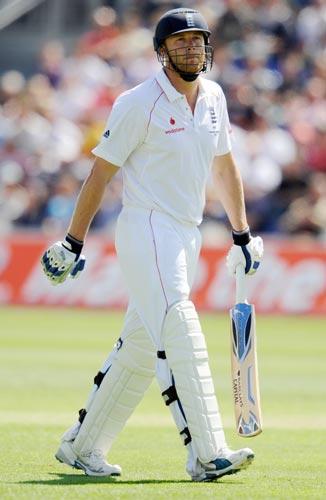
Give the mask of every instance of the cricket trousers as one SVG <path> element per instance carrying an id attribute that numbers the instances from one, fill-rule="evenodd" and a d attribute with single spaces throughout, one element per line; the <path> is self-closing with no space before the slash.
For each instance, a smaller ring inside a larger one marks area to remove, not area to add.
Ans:
<path id="1" fill-rule="evenodd" d="M 169 307 L 178 302 L 189 299 L 190 291 L 193 285 L 201 244 L 201 236 L 197 226 L 190 224 L 182 224 L 169 215 L 157 211 L 138 208 L 124 207 L 119 217 L 116 230 L 116 249 L 118 258 L 130 296 L 130 309 L 135 308 L 148 333 L 151 337 L 156 347 L 160 346 L 164 320 Z"/>

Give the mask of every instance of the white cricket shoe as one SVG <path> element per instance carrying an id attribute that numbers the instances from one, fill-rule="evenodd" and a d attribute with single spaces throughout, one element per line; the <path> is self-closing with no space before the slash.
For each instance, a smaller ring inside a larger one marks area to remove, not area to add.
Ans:
<path id="1" fill-rule="evenodd" d="M 216 459 L 208 463 L 199 463 L 195 474 L 192 475 L 192 481 L 201 482 L 207 482 L 215 480 L 225 475 L 234 474 L 244 469 L 250 465 L 254 458 L 254 452 L 249 448 L 245 448 L 235 451 L 233 451 L 227 448 L 224 448 Z"/>
<path id="2" fill-rule="evenodd" d="M 72 442 L 62 441 L 62 442 L 55 456 L 57 460 L 74 468 L 83 470 L 87 476 L 121 476 L 121 467 L 118 465 L 112 465 L 108 464 L 101 450 L 94 450 L 82 456 L 78 456 L 74 451 L 72 447 Z"/>
<path id="3" fill-rule="evenodd" d="M 118 465 L 112 465 L 108 463 L 105 459 L 103 452 L 100 450 L 94 450 L 89 453 L 78 458 L 75 462 L 75 467 L 84 470 L 85 474 L 91 476 L 121 476 L 121 467 Z"/>

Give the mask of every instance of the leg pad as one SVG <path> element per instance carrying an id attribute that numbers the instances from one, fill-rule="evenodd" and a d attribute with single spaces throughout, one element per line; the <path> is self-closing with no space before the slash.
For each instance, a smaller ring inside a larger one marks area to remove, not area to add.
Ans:
<path id="1" fill-rule="evenodd" d="M 201 327 L 195 307 L 191 301 L 183 301 L 173 305 L 167 313 L 163 328 L 162 341 L 168 363 L 176 389 L 177 394 L 181 409 L 184 413 L 185 420 L 198 458 L 204 463 L 215 459 L 218 454 L 219 449 L 225 446 L 225 440 L 213 383 L 208 362 L 208 357 L 205 339 Z"/>
<path id="2" fill-rule="evenodd" d="M 95 377 L 100 384 L 96 392 L 74 442 L 73 447 L 77 455 L 83 455 L 95 449 L 99 449 L 107 453 L 115 438 L 124 426 L 127 420 L 144 395 L 152 380 L 155 373 L 155 366 L 156 354 L 153 344 L 145 330 L 141 328 L 131 333 L 116 348 L 103 377 Z"/>

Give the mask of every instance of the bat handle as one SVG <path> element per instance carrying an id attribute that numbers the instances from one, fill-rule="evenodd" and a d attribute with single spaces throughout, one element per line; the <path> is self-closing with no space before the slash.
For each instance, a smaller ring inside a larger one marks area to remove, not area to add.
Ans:
<path id="1" fill-rule="evenodd" d="M 247 301 L 247 291 L 245 269 L 243 265 L 239 264 L 236 268 L 236 303 L 246 303 Z"/>

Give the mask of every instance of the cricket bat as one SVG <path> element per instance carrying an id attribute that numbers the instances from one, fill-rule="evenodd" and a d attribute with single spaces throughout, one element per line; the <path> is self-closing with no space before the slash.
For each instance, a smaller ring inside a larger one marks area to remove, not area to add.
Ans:
<path id="1" fill-rule="evenodd" d="M 257 435 L 262 432 L 262 424 L 257 361 L 255 315 L 254 305 L 248 303 L 247 298 L 246 282 L 247 278 L 243 266 L 239 265 L 236 270 L 236 305 L 230 310 L 231 324 L 231 361 L 232 383 L 237 433 L 243 437 L 251 437 Z"/>

